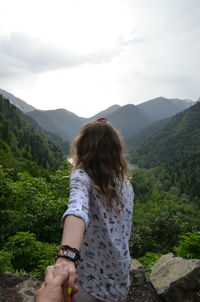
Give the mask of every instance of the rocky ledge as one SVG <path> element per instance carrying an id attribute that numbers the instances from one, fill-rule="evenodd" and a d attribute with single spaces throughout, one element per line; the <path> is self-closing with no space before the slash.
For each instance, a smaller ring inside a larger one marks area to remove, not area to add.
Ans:
<path id="1" fill-rule="evenodd" d="M 161 257 L 154 265 L 150 277 L 146 273 L 144 267 L 137 261 L 133 260 L 131 270 L 131 285 L 128 297 L 127 302 L 200 302 L 200 259 L 194 259 L 186 260 L 180 257 L 176 257 L 171 253 Z M 16 277 L 9 273 L 0 274 L 0 302 L 33 302 L 34 292 L 40 285 L 41 281 L 26 277 Z"/>

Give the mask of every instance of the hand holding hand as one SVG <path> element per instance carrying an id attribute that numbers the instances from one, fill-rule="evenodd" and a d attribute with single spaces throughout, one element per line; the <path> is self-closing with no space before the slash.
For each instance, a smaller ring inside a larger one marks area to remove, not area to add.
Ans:
<path id="1" fill-rule="evenodd" d="M 79 288 L 75 283 L 77 282 L 78 278 L 77 274 L 76 273 L 76 268 L 74 262 L 73 262 L 62 257 L 58 257 L 56 261 L 56 264 L 61 264 L 65 263 L 66 264 L 69 270 L 69 274 L 68 279 L 63 285 L 63 298 L 62 302 L 75 302 L 75 294 L 78 292 Z"/>
<path id="2" fill-rule="evenodd" d="M 78 278 L 75 272 L 75 268 L 70 268 L 69 264 L 67 262 L 63 261 L 62 262 L 57 264 L 53 266 L 48 266 L 45 273 L 45 280 L 39 290 L 36 292 L 35 297 L 35 302 L 75 302 L 75 297 L 74 295 L 78 292 L 79 288 L 75 283 L 76 282 Z M 69 294 L 69 289 L 67 288 L 71 288 L 71 294 L 67 296 L 67 289 Z"/>

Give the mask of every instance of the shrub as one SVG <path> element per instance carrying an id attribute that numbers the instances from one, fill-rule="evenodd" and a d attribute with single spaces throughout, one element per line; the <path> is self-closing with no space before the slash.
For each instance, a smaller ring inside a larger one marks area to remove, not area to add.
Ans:
<path id="1" fill-rule="evenodd" d="M 145 268 L 145 269 L 149 275 L 151 273 L 151 269 L 154 264 L 157 260 L 158 259 L 163 255 L 158 253 L 153 253 L 150 252 L 146 253 L 146 255 L 137 259 Z"/>
<path id="2" fill-rule="evenodd" d="M 8 242 L 6 245 L 6 249 L 13 255 L 12 262 L 13 268 L 17 270 L 23 270 L 29 273 L 35 269 L 37 269 L 38 275 L 44 274 L 41 270 L 41 264 L 44 261 L 48 261 L 48 264 L 54 263 L 55 259 L 56 249 L 56 245 L 54 244 L 44 243 L 36 240 L 36 235 L 32 233 L 26 232 L 19 232 L 15 235 L 8 238 Z"/>
<path id="3" fill-rule="evenodd" d="M 9 251 L 0 250 L 0 273 L 3 272 L 7 271 L 12 272 L 13 270 L 12 264 L 11 263 L 12 257 L 11 253 L 7 252 Z"/>
<path id="4" fill-rule="evenodd" d="M 173 248 L 177 243 L 179 234 L 183 233 L 184 229 L 184 225 L 178 217 L 174 215 L 169 212 L 157 212 L 156 214 L 152 215 L 152 217 L 143 222 L 143 224 L 136 226 L 133 230 L 130 240 L 130 248 L 131 256 L 135 258 L 142 257 L 148 252 L 159 253 L 163 254 L 173 250 Z"/>
<path id="5" fill-rule="evenodd" d="M 152 218 L 149 226 L 151 230 L 151 235 L 154 241 L 156 242 L 157 246 L 157 252 L 166 253 L 176 245 L 178 241 L 178 235 L 182 233 L 183 229 L 183 225 L 178 217 L 169 212 L 160 212 L 153 216 Z"/>
<path id="6" fill-rule="evenodd" d="M 141 257 L 145 255 L 148 251 L 156 251 L 157 247 L 156 243 L 153 237 L 152 236 L 152 230 L 148 227 L 150 226 L 141 226 L 133 229 L 133 232 L 132 232 L 129 245 L 130 249 L 130 253 L 133 258 Z"/>
<path id="7" fill-rule="evenodd" d="M 179 256 L 185 258 L 191 259 L 194 258 L 200 259 L 200 231 L 194 231 L 190 233 L 189 233 L 186 235 L 180 235 L 181 241 L 180 241 L 178 246 L 174 248 L 175 251 L 178 257 Z"/>

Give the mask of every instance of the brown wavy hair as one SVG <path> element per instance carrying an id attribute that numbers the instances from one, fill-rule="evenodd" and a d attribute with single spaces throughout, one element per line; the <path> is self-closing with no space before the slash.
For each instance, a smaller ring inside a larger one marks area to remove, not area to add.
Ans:
<path id="1" fill-rule="evenodd" d="M 75 168 L 80 168 L 85 170 L 91 178 L 97 191 L 104 197 L 106 207 L 114 211 L 116 208 L 123 209 L 123 203 L 116 189 L 116 181 L 121 181 L 127 176 L 125 176 L 127 169 L 127 163 L 125 159 L 123 143 L 122 139 L 119 133 L 110 122 L 105 119 L 107 121 L 91 121 L 82 126 L 79 136 L 76 137 L 72 145 L 71 151 L 75 166 Z M 117 203 L 117 207 L 114 203 L 115 200 Z"/>

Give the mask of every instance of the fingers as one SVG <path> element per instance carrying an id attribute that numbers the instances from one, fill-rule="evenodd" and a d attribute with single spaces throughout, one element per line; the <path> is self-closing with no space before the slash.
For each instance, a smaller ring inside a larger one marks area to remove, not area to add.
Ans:
<path id="1" fill-rule="evenodd" d="M 79 287 L 74 283 L 76 283 L 78 279 L 78 275 L 76 273 L 76 269 L 74 263 L 70 261 L 64 261 L 62 262 L 53 266 L 48 266 L 45 272 L 45 278 L 44 287 L 55 288 L 53 287 L 57 288 L 61 287 L 62 289 L 62 302 L 75 302 L 75 294 L 79 291 Z"/>
<path id="2" fill-rule="evenodd" d="M 54 276 L 54 266 L 49 266 L 46 268 L 45 275 L 45 284 L 50 281 L 53 280 Z"/>
<path id="3" fill-rule="evenodd" d="M 65 281 L 62 286 L 63 290 L 63 294 L 65 298 L 65 301 L 71 301 L 71 300 L 70 296 L 73 295 L 74 290 L 76 292 L 77 292 L 77 288 L 74 289 L 75 282 L 78 280 L 78 275 L 77 277 L 76 271 L 75 264 L 71 261 L 64 259 L 60 259 L 59 265 L 61 265 L 62 266 L 58 266 L 63 269 L 66 267 L 68 268 L 68 278 L 65 279 Z M 56 275 L 59 271 L 60 274 L 60 271 L 58 270 L 56 270 Z M 58 264 L 56 264 L 55 266 L 56 268 Z"/>
<path id="4" fill-rule="evenodd" d="M 74 285 L 77 280 L 77 275 L 75 269 L 76 268 L 71 267 L 69 270 L 68 286 L 68 287 L 73 288 Z"/>
<path id="5" fill-rule="evenodd" d="M 69 282 L 68 280 L 66 281 L 65 281 L 62 287 L 64 301 L 67 302 L 71 302 L 75 301 L 74 296 L 79 290 L 79 286 L 74 283 L 72 287 L 72 284 L 70 287 Z M 78 276 L 79 275 L 75 274 L 75 283 L 78 279 Z"/>
<path id="6" fill-rule="evenodd" d="M 74 286 L 72 290 L 72 294 L 74 297 L 75 293 L 76 295 L 77 293 L 80 289 L 80 287 L 78 285 L 74 284 Z"/>
<path id="7" fill-rule="evenodd" d="M 75 284 L 73 288 L 72 294 L 71 297 L 71 301 L 69 302 L 76 302 L 76 295 L 79 290 L 80 290 L 79 286 Z"/>

